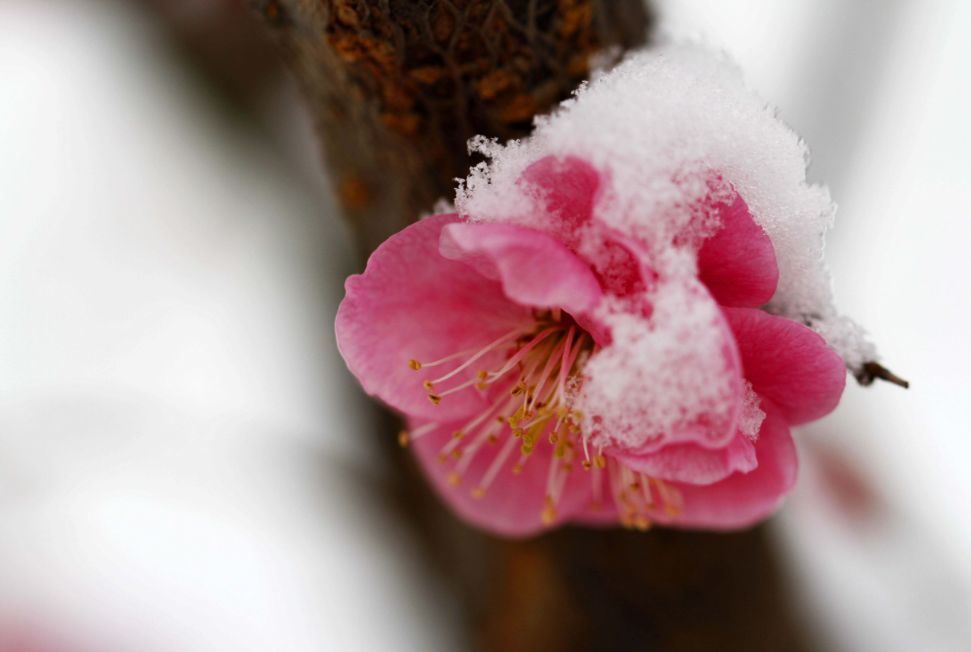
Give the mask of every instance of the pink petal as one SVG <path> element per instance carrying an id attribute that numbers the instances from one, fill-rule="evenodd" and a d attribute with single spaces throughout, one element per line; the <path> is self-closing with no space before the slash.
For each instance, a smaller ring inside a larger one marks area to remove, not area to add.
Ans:
<path id="1" fill-rule="evenodd" d="M 653 481 L 641 480 L 651 487 L 654 505 L 644 510 L 649 521 L 670 526 L 717 530 L 728 530 L 748 527 L 768 517 L 776 510 L 795 483 L 798 464 L 795 447 L 784 419 L 776 407 L 763 400 L 766 416 L 754 447 L 757 465 L 751 472 L 736 472 L 721 481 L 705 485 L 677 482 L 666 482 L 667 491 L 675 495 L 680 509 L 668 510 L 661 502 Z M 608 475 L 605 471 L 600 494 L 606 498 L 602 505 L 595 509 L 588 507 L 576 514 L 573 521 L 589 525 L 604 525 L 619 522 L 620 516 L 616 501 L 611 492 Z M 618 460 L 610 459 L 607 465 L 616 464 Z"/>
<path id="2" fill-rule="evenodd" d="M 634 470 L 656 478 L 668 481 L 677 481 L 700 485 L 707 485 L 724 479 L 735 472 L 747 473 L 757 467 L 755 447 L 751 439 L 742 433 L 738 433 L 724 448 L 710 449 L 693 444 L 676 444 L 667 446 L 653 453 L 642 455 L 622 455 L 618 457 L 625 465 Z"/>
<path id="3" fill-rule="evenodd" d="M 423 469 L 442 498 L 459 516 L 476 526 L 502 536 L 513 537 L 529 536 L 572 520 L 574 516 L 588 508 L 591 500 L 591 484 L 589 475 L 577 469 L 570 473 L 556 507 L 554 520 L 548 524 L 543 522 L 549 465 L 554 460 L 553 446 L 542 437 L 519 475 L 511 470 L 520 457 L 519 440 L 512 439 L 515 447 L 482 498 L 475 498 L 473 491 L 483 478 L 511 436 L 507 427 L 505 433 L 495 445 L 483 444 L 461 476 L 459 485 L 449 481 L 459 462 L 449 457 L 444 465 L 439 456 L 453 439 L 452 434 L 463 425 L 457 422 L 443 425 L 415 440 L 412 448 Z"/>
<path id="4" fill-rule="evenodd" d="M 563 245 L 548 235 L 532 229 L 502 224 L 460 224 L 447 225 L 443 230 L 441 249 L 443 256 L 468 263 L 487 277 L 499 280 L 507 297 L 519 304 L 539 308 L 559 307 L 575 316 L 586 314 L 599 304 L 604 293 L 589 266 Z"/>
<path id="5" fill-rule="evenodd" d="M 346 296 L 339 307 L 336 322 L 337 343 L 347 365 L 369 394 L 379 397 L 393 407 L 407 414 L 435 419 L 457 419 L 483 405 L 483 399 L 474 391 L 459 392 L 436 406 L 429 401 L 421 382 L 440 376 L 450 368 L 446 366 L 414 371 L 408 366 L 411 359 L 430 362 L 467 349 L 479 349 L 517 327 L 530 325 L 532 318 L 528 309 L 509 301 L 498 282 L 487 279 L 466 264 L 443 258 L 438 252 L 442 227 L 458 220 L 453 214 L 428 218 L 412 225 L 385 241 L 372 255 L 363 274 L 350 277 L 346 283 Z M 488 356 L 453 381 L 457 383 L 473 376 L 478 369 L 491 367 L 500 358 Z"/>
<path id="6" fill-rule="evenodd" d="M 766 417 L 755 445 L 758 468 L 748 473 L 735 473 L 723 481 L 705 486 L 677 483 L 672 485 L 681 492 L 682 508 L 680 513 L 673 517 L 660 513 L 656 515 L 656 520 L 678 526 L 724 530 L 748 527 L 770 516 L 780 505 L 784 497 L 795 484 L 798 465 L 796 450 L 784 418 L 773 406 L 763 401 Z"/>
<path id="7" fill-rule="evenodd" d="M 560 157 L 548 156 L 529 166 L 523 173 L 520 179 L 520 183 L 534 188 L 542 194 L 548 212 L 558 217 L 567 233 L 574 232 L 591 218 L 596 195 L 600 185 L 600 175 L 596 169 L 584 160 L 573 156 Z"/>
<path id="8" fill-rule="evenodd" d="M 798 424 L 817 419 L 831 412 L 838 404 L 845 385 L 846 371 L 843 361 L 826 343 L 822 337 L 805 326 L 789 319 L 768 314 L 758 309 L 725 309 L 726 317 L 735 335 L 741 357 L 745 375 L 757 393 L 775 403 L 789 423 Z"/>
<path id="9" fill-rule="evenodd" d="M 726 306 L 757 307 L 767 303 L 774 293 L 777 285 L 779 273 L 773 245 L 765 231 L 756 223 L 742 198 L 737 195 L 731 203 L 724 203 L 717 206 L 722 224 L 718 231 L 704 242 L 698 254 L 699 277 L 719 303 Z"/>

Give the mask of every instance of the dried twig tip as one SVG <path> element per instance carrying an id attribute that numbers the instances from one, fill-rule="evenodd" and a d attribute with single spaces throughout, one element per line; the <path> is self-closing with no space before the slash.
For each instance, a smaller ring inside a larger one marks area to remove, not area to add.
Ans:
<path id="1" fill-rule="evenodd" d="M 882 380 L 906 389 L 909 388 L 909 382 L 895 374 L 877 362 L 866 362 L 855 374 L 857 381 L 864 386 L 869 386 L 877 379 Z"/>

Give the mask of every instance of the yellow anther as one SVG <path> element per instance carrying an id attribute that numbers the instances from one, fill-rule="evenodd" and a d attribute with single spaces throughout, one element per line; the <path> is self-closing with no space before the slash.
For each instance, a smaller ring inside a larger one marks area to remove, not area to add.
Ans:
<path id="1" fill-rule="evenodd" d="M 410 435 L 408 431 L 401 431 L 398 435 L 398 442 L 401 447 L 404 448 L 408 447 L 410 440 Z"/>
<path id="2" fill-rule="evenodd" d="M 431 392 L 434 390 L 434 386 L 433 382 L 429 380 L 425 380 L 424 382 L 423 380 L 423 386 L 427 391 Z"/>
<path id="3" fill-rule="evenodd" d="M 460 486 L 462 478 L 460 474 L 456 472 L 449 473 L 448 480 L 449 484 L 453 486 Z"/>
<path id="4" fill-rule="evenodd" d="M 523 471 L 523 465 L 517 462 L 514 466 L 513 465 L 512 471 L 514 475 L 520 475 Z"/>
<path id="5" fill-rule="evenodd" d="M 440 404 L 442 400 L 442 397 L 436 394 L 429 394 L 428 397 L 431 402 L 436 406 Z"/>
<path id="6" fill-rule="evenodd" d="M 453 436 L 452 434 L 453 439 L 462 439 L 465 435 L 466 434 L 462 431 L 460 430 L 453 432 Z"/>
<path id="7" fill-rule="evenodd" d="M 594 462 L 597 468 L 603 470 L 606 466 L 606 460 L 605 455 L 599 454 L 594 457 Z"/>
<path id="8" fill-rule="evenodd" d="M 473 497 L 480 500 L 484 498 L 486 494 L 486 490 L 483 486 L 478 486 L 473 489 L 472 494 Z"/>
<path id="9" fill-rule="evenodd" d="M 422 366 L 422 365 L 419 361 L 415 359 L 411 359 L 408 364 L 411 369 L 415 371 L 417 371 L 421 370 Z"/>
<path id="10" fill-rule="evenodd" d="M 636 529 L 643 532 L 649 530 L 651 526 L 651 521 L 643 516 L 639 515 L 633 520 L 633 524 Z"/>
<path id="11" fill-rule="evenodd" d="M 555 522 L 556 518 L 555 502 L 551 496 L 547 495 L 545 499 L 545 505 L 541 516 L 543 524 L 549 526 Z"/>

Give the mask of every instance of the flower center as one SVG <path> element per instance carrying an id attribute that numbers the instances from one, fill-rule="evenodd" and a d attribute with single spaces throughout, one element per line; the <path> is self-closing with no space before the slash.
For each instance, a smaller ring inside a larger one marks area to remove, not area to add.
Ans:
<path id="1" fill-rule="evenodd" d="M 542 521 L 549 526 L 556 520 L 556 510 L 568 479 L 577 466 L 591 473 L 594 509 L 601 505 L 605 476 L 624 525 L 645 530 L 651 523 L 646 513 L 660 504 L 670 515 L 678 512 L 680 493 L 663 482 L 631 470 L 597 450 L 592 453 L 580 426 L 582 415 L 574 406 L 582 383 L 582 370 L 586 361 L 598 348 L 592 336 L 559 309 L 538 312 L 532 326 L 512 331 L 481 348 L 455 353 L 430 363 L 411 359 L 408 366 L 415 371 L 437 367 L 449 368 L 438 377 L 423 382 L 430 401 L 437 406 L 460 392 L 475 391 L 487 398 L 485 409 L 458 429 L 438 453 L 438 461 L 452 467 L 447 478 L 454 487 L 462 483 L 474 459 L 491 448 L 492 461 L 474 484 L 472 495 L 482 499 L 503 469 L 512 460 L 512 473 L 521 474 L 539 447 L 550 447 Z M 436 421 L 399 435 L 401 446 L 437 429 L 441 424 Z M 501 360 L 494 369 L 475 368 L 485 358 Z"/>

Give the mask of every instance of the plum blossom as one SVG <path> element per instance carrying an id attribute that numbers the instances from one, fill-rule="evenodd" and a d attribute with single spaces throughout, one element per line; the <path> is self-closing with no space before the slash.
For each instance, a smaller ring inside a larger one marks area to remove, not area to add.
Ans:
<path id="1" fill-rule="evenodd" d="M 601 109 L 586 115 L 584 102 L 595 105 L 618 75 L 632 83 L 623 87 L 636 95 L 638 80 L 668 77 L 702 90 L 670 105 L 705 102 L 706 65 L 692 50 L 675 68 L 651 58 L 607 76 L 539 127 L 532 141 L 500 148 L 484 144 L 494 162 L 475 170 L 458 197 L 459 213 L 431 216 L 392 236 L 371 255 L 364 273 L 349 278 L 335 325 L 340 352 L 364 389 L 404 415 L 409 427 L 400 435 L 445 501 L 467 521 L 504 536 L 526 536 L 564 523 L 728 529 L 748 526 L 772 514 L 796 480 L 797 459 L 789 427 L 827 415 L 838 403 L 847 377 L 845 359 L 802 319 L 784 316 L 786 306 L 810 307 L 821 320 L 833 313 L 825 303 L 805 301 L 792 277 L 803 259 L 786 239 L 769 235 L 787 232 L 753 210 L 769 196 L 750 173 L 691 140 L 709 136 L 703 130 L 635 144 L 612 138 L 609 124 L 593 139 L 555 137 L 564 124 L 574 129 L 600 128 Z M 635 123 L 652 121 L 649 108 L 620 106 Z M 790 194 L 805 193 L 804 164 Z M 774 121 L 759 104 L 752 112 L 758 120 Z M 669 117 L 661 104 L 652 119 L 662 125 Z M 744 119 L 744 111 L 729 112 L 731 119 Z M 780 266 L 779 242 L 786 255 Z"/>

